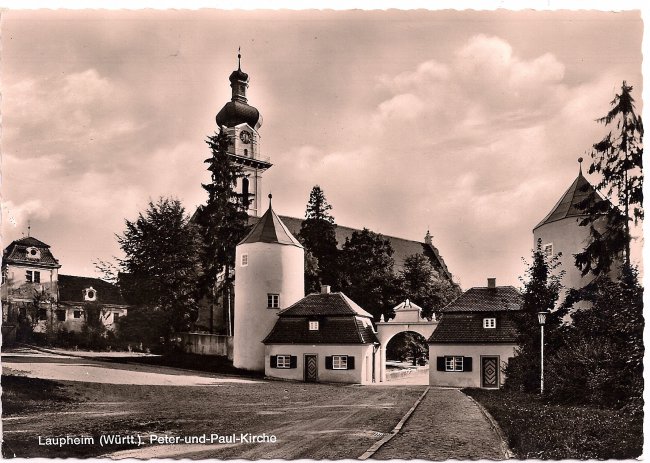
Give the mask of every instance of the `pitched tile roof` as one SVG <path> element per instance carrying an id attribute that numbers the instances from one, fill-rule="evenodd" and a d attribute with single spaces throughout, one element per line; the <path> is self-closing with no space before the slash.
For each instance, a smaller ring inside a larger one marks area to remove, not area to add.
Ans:
<path id="1" fill-rule="evenodd" d="M 578 176 L 552 209 L 541 222 L 537 224 L 534 228 L 535 229 L 545 224 L 557 221 L 569 217 L 580 217 L 585 215 L 585 212 L 576 206 L 595 192 L 595 189 L 580 172 Z M 597 202 L 603 200 L 596 192 Z"/>
<path id="2" fill-rule="evenodd" d="M 264 340 L 264 344 L 364 344 L 379 343 L 371 326 L 367 326 L 360 320 L 353 316 L 339 317 L 286 317 L 280 316 L 270 333 Z M 309 330 L 309 320 L 319 320 L 319 330 Z"/>
<path id="3" fill-rule="evenodd" d="M 514 311 L 521 310 L 521 295 L 517 289 L 511 286 L 498 286 L 494 288 L 482 287 L 473 287 L 466 291 L 460 296 L 446 306 L 441 311 L 442 313 L 457 312 L 483 312 Z"/>
<path id="4" fill-rule="evenodd" d="M 65 275 L 58 275 L 59 301 L 71 303 L 85 303 L 83 291 L 91 287 L 97 291 L 96 302 L 108 304 L 126 305 L 118 287 L 110 283 L 97 278 L 86 277 Z"/>
<path id="5" fill-rule="evenodd" d="M 359 316 L 373 319 L 372 315 L 363 309 L 343 293 L 339 292 L 333 293 L 318 293 L 307 295 L 302 299 L 285 309 L 279 312 L 279 317 L 329 316 Z"/>
<path id="6" fill-rule="evenodd" d="M 310 294 L 294 304 L 278 313 L 278 320 L 272 330 L 263 342 L 267 344 L 366 344 L 378 342 L 370 321 L 361 319 L 372 319 L 372 315 L 364 310 L 342 293 L 332 293 Z M 309 330 L 309 320 L 319 321 L 319 330 Z"/>
<path id="7" fill-rule="evenodd" d="M 517 330 L 512 316 L 516 314 L 505 312 L 483 313 L 459 313 L 444 313 L 437 327 L 427 342 L 434 344 L 452 344 L 475 343 L 512 343 L 516 342 Z M 496 328 L 483 328 L 483 319 L 489 316 L 496 318 Z"/>
<path id="8" fill-rule="evenodd" d="M 7 246 L 3 251 L 3 264 L 8 263 L 26 264 L 54 268 L 60 267 L 58 260 L 54 258 L 50 250 L 50 246 L 35 238 L 31 237 L 26 237 L 14 241 Z M 31 247 L 37 248 L 40 252 L 40 257 L 37 259 L 27 257 L 27 249 Z"/>
<path id="9" fill-rule="evenodd" d="M 398 271 L 402 269 L 406 258 L 414 254 L 422 254 L 428 257 L 435 269 L 451 281 L 452 276 L 438 250 L 435 246 L 426 243 L 384 235 L 381 236 L 389 240 L 394 251 L 393 257 L 395 261 L 395 270 Z M 341 249 L 346 239 L 351 237 L 352 233 L 360 230 L 358 229 L 337 225 L 335 229 L 335 233 L 339 249 Z M 303 219 L 280 215 L 282 221 L 295 236 L 299 235 Z M 249 217 L 249 224 L 253 224 L 260 219 L 256 217 Z"/>
<path id="10" fill-rule="evenodd" d="M 266 212 L 255 224 L 248 234 L 239 244 L 253 243 L 258 242 L 273 243 L 303 247 L 300 243 L 291 233 L 269 205 L 269 208 Z"/>

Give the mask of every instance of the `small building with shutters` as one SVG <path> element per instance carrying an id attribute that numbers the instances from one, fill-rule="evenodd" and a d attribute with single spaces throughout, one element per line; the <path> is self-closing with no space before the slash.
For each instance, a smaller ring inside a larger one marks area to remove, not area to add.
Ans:
<path id="1" fill-rule="evenodd" d="M 432 386 L 500 388 L 505 379 L 503 370 L 516 351 L 516 342 L 517 332 L 513 317 L 516 312 L 521 310 L 521 296 L 517 289 L 511 286 L 496 286 L 494 279 L 489 278 L 487 287 L 475 287 L 468 290 L 441 310 L 441 315 L 438 326 L 429 339 L 429 356 L 430 360 L 429 383 Z"/>
<path id="2" fill-rule="evenodd" d="M 267 377 L 312 382 L 332 382 L 362 384 L 370 384 L 374 380 L 379 381 L 380 365 L 379 344 L 371 321 L 373 316 L 364 310 L 342 293 L 329 293 L 329 287 L 324 287 L 321 293 L 311 294 L 278 313 L 278 319 L 268 336 L 264 339 L 265 349 L 265 373 Z"/>

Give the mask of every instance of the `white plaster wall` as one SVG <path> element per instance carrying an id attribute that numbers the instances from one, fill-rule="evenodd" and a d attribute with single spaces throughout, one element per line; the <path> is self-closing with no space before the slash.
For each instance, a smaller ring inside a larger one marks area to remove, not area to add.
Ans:
<path id="1" fill-rule="evenodd" d="M 565 273 L 562 279 L 562 283 L 565 288 L 581 288 L 590 282 L 594 278 L 590 273 L 583 278 L 580 271 L 575 265 L 575 260 L 573 255 L 583 251 L 589 240 L 589 227 L 583 227 L 579 226 L 580 218 L 570 217 L 547 224 L 541 226 L 533 231 L 533 249 L 536 249 L 537 241 L 541 238 L 542 246 L 553 243 L 553 254 L 563 253 L 559 260 L 561 264 L 555 271 L 556 274 L 564 269 Z M 559 299 L 558 304 L 564 301 L 566 294 L 566 289 L 563 289 Z"/>
<path id="2" fill-rule="evenodd" d="M 58 269 L 54 268 L 43 268 L 36 266 L 30 266 L 29 264 L 17 265 L 7 265 L 6 269 L 7 281 L 2 286 L 1 296 L 3 301 L 11 300 L 20 300 L 29 301 L 33 300 L 33 288 L 40 290 L 42 288 L 50 292 L 53 297 L 58 301 Z M 40 284 L 27 283 L 26 278 L 26 274 L 27 270 L 31 270 L 40 272 Z"/>
<path id="3" fill-rule="evenodd" d="M 236 248 L 234 323 L 233 362 L 235 367 L 249 370 L 264 371 L 264 356 L 265 350 L 262 341 L 269 333 L 277 320 L 278 311 L 287 307 L 304 297 L 304 250 L 298 246 L 259 242 L 240 245 Z M 267 309 L 267 297 L 269 293 L 280 294 L 280 309 Z M 248 266 L 241 266 L 241 256 L 244 252 L 248 254 Z"/>
<path id="4" fill-rule="evenodd" d="M 318 382 L 334 382 L 358 384 L 372 384 L 372 362 L 373 344 L 368 345 L 267 345 L 265 359 L 265 376 L 300 381 L 304 381 L 305 354 L 318 354 Z M 355 370 L 329 370 L 325 368 L 325 357 L 333 355 L 349 355 L 355 357 Z M 297 357 L 297 368 L 293 369 L 270 368 L 270 359 L 271 355 L 293 355 Z M 379 383 L 379 371 L 378 367 L 379 351 L 377 351 L 375 359 L 375 378 Z"/>
<path id="5" fill-rule="evenodd" d="M 505 376 L 502 370 L 506 365 L 509 358 L 514 357 L 516 344 L 483 344 L 451 345 L 429 344 L 429 385 L 434 386 L 473 387 L 481 387 L 481 356 L 499 356 L 499 359 L 501 367 L 499 373 L 499 385 L 502 386 L 505 380 Z M 437 371 L 437 356 L 457 356 L 472 357 L 472 372 L 457 372 Z"/>

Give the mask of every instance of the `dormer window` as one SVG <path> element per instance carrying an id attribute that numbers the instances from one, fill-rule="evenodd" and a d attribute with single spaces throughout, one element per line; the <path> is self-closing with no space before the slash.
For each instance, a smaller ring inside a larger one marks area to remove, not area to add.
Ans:
<path id="1" fill-rule="evenodd" d="M 496 318 L 484 318 L 483 321 L 483 328 L 489 329 L 496 328 Z"/>
<path id="2" fill-rule="evenodd" d="M 95 301 L 97 298 L 97 292 L 91 285 L 91 287 L 84 289 L 83 295 L 85 301 Z"/>
<path id="3" fill-rule="evenodd" d="M 319 321 L 309 321 L 309 330 L 312 331 L 318 331 L 319 329 Z"/>
<path id="4" fill-rule="evenodd" d="M 26 256 L 28 259 L 35 260 L 40 259 L 41 255 L 40 251 L 38 248 L 32 247 L 28 247 L 26 250 Z"/>

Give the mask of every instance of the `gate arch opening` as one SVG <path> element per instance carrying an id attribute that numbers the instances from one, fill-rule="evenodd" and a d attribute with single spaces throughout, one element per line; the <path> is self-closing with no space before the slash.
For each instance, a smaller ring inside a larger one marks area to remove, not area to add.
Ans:
<path id="1" fill-rule="evenodd" d="M 388 345 L 394 336 L 404 332 L 410 332 L 422 336 L 425 340 L 425 344 L 437 326 L 438 322 L 436 319 L 430 320 L 422 317 L 422 309 L 418 306 L 407 299 L 403 302 L 394 308 L 395 317 L 387 321 L 382 320 L 377 323 L 377 337 L 381 345 L 380 349 L 381 353 L 379 382 L 385 382 L 387 379 L 386 371 L 387 353 Z"/>
<path id="2" fill-rule="evenodd" d="M 396 334 L 390 338 L 385 346 L 386 352 L 386 382 L 408 377 L 422 376 L 428 379 L 428 371 L 429 367 L 427 339 L 421 334 L 414 331 L 403 331 Z"/>

